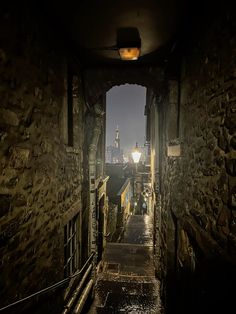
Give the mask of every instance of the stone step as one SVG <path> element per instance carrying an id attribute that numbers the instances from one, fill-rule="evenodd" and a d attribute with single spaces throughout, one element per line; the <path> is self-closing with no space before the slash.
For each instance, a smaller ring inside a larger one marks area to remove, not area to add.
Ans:
<path id="1" fill-rule="evenodd" d="M 149 295 L 151 296 L 139 294 L 116 293 L 109 293 L 106 299 L 106 303 L 102 306 L 96 306 L 97 313 L 110 313 L 108 314 L 117 313 L 136 313 L 134 314 L 141 313 L 160 313 L 160 307 L 158 303 L 158 296 Z"/>

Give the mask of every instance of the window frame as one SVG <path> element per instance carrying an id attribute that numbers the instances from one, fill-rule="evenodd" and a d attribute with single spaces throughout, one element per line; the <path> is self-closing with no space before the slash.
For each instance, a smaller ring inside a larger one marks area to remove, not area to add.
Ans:
<path id="1" fill-rule="evenodd" d="M 64 227 L 64 276 L 66 277 L 70 276 L 78 270 L 80 266 L 80 216 L 81 215 L 77 214 L 70 220 L 68 222 Z"/>

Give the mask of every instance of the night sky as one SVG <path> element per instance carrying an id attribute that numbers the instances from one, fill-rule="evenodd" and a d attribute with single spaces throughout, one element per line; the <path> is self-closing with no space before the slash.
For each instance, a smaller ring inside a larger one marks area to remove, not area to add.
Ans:
<path id="1" fill-rule="evenodd" d="M 120 135 L 120 139 L 121 147 L 124 151 L 132 149 L 137 141 L 139 146 L 143 146 L 145 139 L 145 118 L 144 113 L 146 98 L 146 88 L 138 85 L 131 85 L 127 84 L 120 86 L 116 86 L 111 89 L 107 92 L 106 136 L 106 146 L 114 145 L 115 131 L 118 124 Z"/>

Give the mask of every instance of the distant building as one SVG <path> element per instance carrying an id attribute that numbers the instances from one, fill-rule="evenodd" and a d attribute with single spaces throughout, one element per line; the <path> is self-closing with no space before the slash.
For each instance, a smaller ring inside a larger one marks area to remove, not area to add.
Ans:
<path id="1" fill-rule="evenodd" d="M 109 205 L 108 215 L 113 222 L 113 228 L 110 228 L 109 232 L 112 232 L 111 237 L 108 239 L 116 241 L 126 222 L 128 217 L 131 213 L 131 203 L 133 195 L 133 191 L 132 184 L 130 178 L 124 177 L 125 169 L 124 164 L 106 164 L 106 173 L 109 177 L 107 188 L 107 193 Z"/>
<path id="2" fill-rule="evenodd" d="M 119 163 L 123 163 L 123 151 L 120 147 L 120 140 L 119 129 L 117 125 L 116 131 L 114 143 L 114 146 L 111 145 L 107 146 L 106 151 L 106 163 L 110 163 L 114 164 Z"/>
<path id="3" fill-rule="evenodd" d="M 117 125 L 115 140 L 115 149 L 116 147 L 119 151 L 120 149 L 120 143 L 119 130 Z"/>
<path id="4" fill-rule="evenodd" d="M 123 227 L 130 213 L 131 208 L 132 188 L 131 184 L 130 179 L 126 178 L 110 177 L 109 182 L 107 186 L 107 193 L 109 201 L 109 202 L 113 204 L 118 205 L 117 227 Z"/>

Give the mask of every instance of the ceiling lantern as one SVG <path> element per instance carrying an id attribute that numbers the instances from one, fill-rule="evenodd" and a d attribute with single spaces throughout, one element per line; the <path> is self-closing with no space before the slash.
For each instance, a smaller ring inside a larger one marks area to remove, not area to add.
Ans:
<path id="1" fill-rule="evenodd" d="M 139 58 L 140 54 L 140 48 L 136 47 L 127 47 L 125 48 L 119 48 L 119 54 L 121 59 L 124 60 L 128 61 L 137 60 Z"/>
<path id="2" fill-rule="evenodd" d="M 132 61 L 136 60 L 140 57 L 141 51 L 141 39 L 137 28 L 133 27 L 127 27 L 123 28 L 119 28 L 117 31 L 117 46 L 118 50 L 121 60 L 128 61 Z"/>

